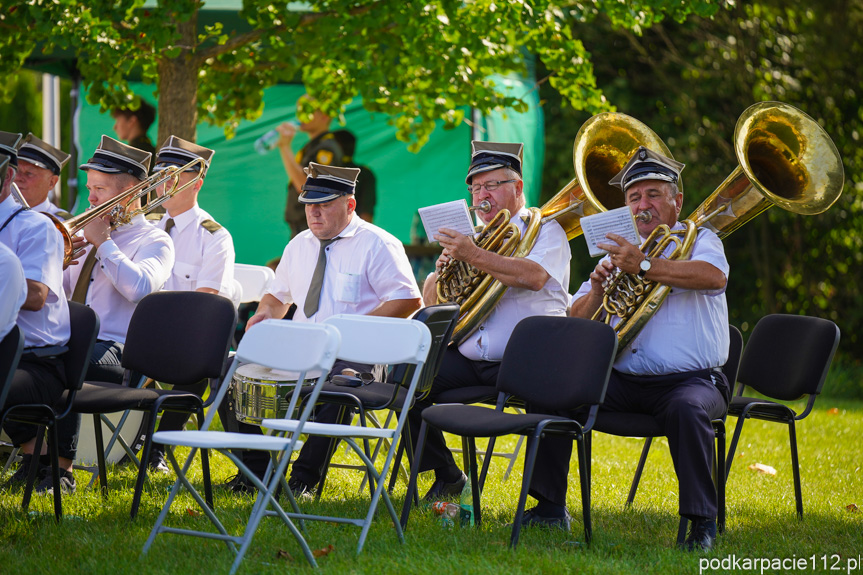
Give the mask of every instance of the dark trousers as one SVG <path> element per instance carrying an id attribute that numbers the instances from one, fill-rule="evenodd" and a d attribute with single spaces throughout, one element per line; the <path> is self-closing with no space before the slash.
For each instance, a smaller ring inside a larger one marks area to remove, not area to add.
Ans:
<path id="1" fill-rule="evenodd" d="M 90 361 L 84 381 L 96 381 L 123 384 L 124 369 L 121 364 L 123 349 L 123 344 L 108 340 L 97 340 Z M 67 416 L 57 422 L 58 446 L 59 457 L 74 460 L 77 454 L 77 449 L 81 418 L 81 414 L 70 412 Z"/>
<path id="2" fill-rule="evenodd" d="M 433 383 L 430 394 L 424 401 L 416 403 L 409 413 L 408 422 L 414 449 L 418 440 L 423 410 L 436 402 L 437 396 L 446 391 L 465 387 L 484 386 L 495 387 L 501 362 L 479 361 L 471 360 L 462 355 L 456 347 L 449 347 L 445 353 L 440 370 Z M 422 460 L 419 464 L 419 472 L 435 469 L 458 468 L 452 455 L 446 445 L 443 434 L 440 430 L 429 427 Z"/>
<path id="3" fill-rule="evenodd" d="M 721 372 L 704 370 L 700 371 L 652 377 L 633 376 L 612 371 L 605 399 L 601 409 L 607 411 L 650 414 L 657 419 L 667 438 L 679 486 L 679 512 L 682 516 L 715 518 L 717 513 L 716 493 L 711 473 L 714 449 L 714 433 L 711 421 L 724 415 L 727 410 L 729 391 L 727 380 Z M 558 505 L 565 505 L 572 440 L 558 437 L 546 437 L 539 441 L 535 470 L 529 493 L 533 496 L 545 498 Z"/>
<path id="4" fill-rule="evenodd" d="M 4 409 L 17 405 L 28 404 L 41 404 L 54 405 L 61 397 L 66 388 L 65 369 L 62 359 L 58 357 L 38 358 L 29 354 L 23 354 L 11 381 Z M 15 446 L 19 446 L 36 437 L 38 426 L 7 420 L 3 427 Z"/>
<path id="5" fill-rule="evenodd" d="M 310 486 L 317 484 L 320 480 L 330 443 L 330 438 L 324 437 L 312 436 L 307 438 L 291 468 L 291 478 L 295 478 Z M 262 434 L 259 426 L 237 421 L 235 409 L 230 400 L 226 400 L 219 407 L 219 414 L 225 430 L 251 434 Z M 263 477 L 270 459 L 268 452 L 257 450 L 239 450 L 234 452 L 249 469 L 259 477 Z M 337 418 L 342 406 L 325 403 L 317 406 L 314 415 L 314 421 L 322 423 L 349 423 L 353 414 L 353 410 L 346 408 L 342 419 Z M 337 360 L 330 373 L 339 374 L 345 369 L 353 369 L 359 372 L 372 372 L 374 366 Z"/>

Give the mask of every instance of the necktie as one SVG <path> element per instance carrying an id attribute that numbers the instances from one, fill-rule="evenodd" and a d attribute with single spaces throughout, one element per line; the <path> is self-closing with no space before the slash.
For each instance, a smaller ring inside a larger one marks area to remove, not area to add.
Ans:
<path id="1" fill-rule="evenodd" d="M 308 318 L 315 314 L 318 309 L 321 292 L 326 265 L 326 248 L 331 244 L 340 238 L 336 237 L 328 240 L 320 240 L 320 248 L 318 260 L 316 265 L 306 297 L 304 305 L 304 315 Z"/>
<path id="2" fill-rule="evenodd" d="M 90 249 L 82 265 L 80 274 L 73 291 L 71 301 L 83 304 L 86 302 L 86 296 L 89 288 L 91 276 L 96 262 L 96 247 Z"/>
<path id="3" fill-rule="evenodd" d="M 170 236 L 171 231 L 175 225 L 173 218 L 168 218 L 166 221 L 165 227 L 164 231 Z"/>

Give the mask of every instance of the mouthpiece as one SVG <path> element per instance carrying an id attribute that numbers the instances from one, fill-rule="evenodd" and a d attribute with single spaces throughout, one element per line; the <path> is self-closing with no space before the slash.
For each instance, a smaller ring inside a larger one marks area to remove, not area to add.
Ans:
<path id="1" fill-rule="evenodd" d="M 483 200 L 481 203 L 475 206 L 470 206 L 469 209 L 470 212 L 480 211 L 484 213 L 487 213 L 491 211 L 492 207 L 488 200 Z"/>
<path id="2" fill-rule="evenodd" d="M 641 221 L 645 223 L 649 223 L 653 217 L 651 211 L 646 210 L 637 214 L 634 218 L 638 221 Z"/>

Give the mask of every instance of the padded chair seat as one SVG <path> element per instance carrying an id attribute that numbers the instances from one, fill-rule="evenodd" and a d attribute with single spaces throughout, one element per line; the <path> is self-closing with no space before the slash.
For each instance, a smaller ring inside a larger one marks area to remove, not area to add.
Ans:
<path id="1" fill-rule="evenodd" d="M 795 411 L 788 406 L 765 399 L 741 396 L 734 396 L 729 404 L 728 415 L 738 416 L 742 413 L 744 409 L 753 404 L 758 404 L 751 408 L 750 413 L 757 413 L 759 418 L 778 421 L 786 421 L 793 418 L 797 415 Z"/>
<path id="2" fill-rule="evenodd" d="M 153 436 L 153 442 L 169 445 L 192 447 L 202 449 L 253 449 L 271 451 L 281 451 L 287 449 L 290 445 L 290 438 L 233 432 L 229 432 L 198 430 L 184 430 L 182 431 L 172 431 L 156 432 Z M 298 441 L 293 449 L 298 450 L 303 446 L 303 441 Z"/>
<path id="3" fill-rule="evenodd" d="M 170 395 L 172 402 L 187 402 L 192 405 L 200 404 L 201 400 L 194 394 L 180 391 L 168 390 L 159 390 L 151 388 L 134 388 L 106 382 L 85 382 L 75 398 L 72 408 L 74 412 L 81 413 L 95 414 L 122 411 L 128 409 L 150 409 L 159 397 Z"/>
<path id="4" fill-rule="evenodd" d="M 633 437 L 653 437 L 664 436 L 665 434 L 654 417 L 648 414 L 629 413 L 605 411 L 599 410 L 593 427 L 595 431 L 618 436 Z"/>
<path id="5" fill-rule="evenodd" d="M 498 393 L 495 387 L 489 386 L 471 386 L 467 387 L 459 388 L 444 391 L 435 398 L 435 403 L 439 404 L 454 403 L 462 403 L 466 404 L 473 403 L 495 403 Z"/>
<path id="6" fill-rule="evenodd" d="M 462 436 L 483 437 L 494 437 L 516 433 L 532 428 L 542 421 L 552 419 L 566 422 L 568 418 L 533 413 L 515 414 L 503 412 L 476 405 L 435 405 L 424 410 L 422 414 L 424 420 L 430 425 L 447 432 Z"/>
<path id="7" fill-rule="evenodd" d="M 358 387 L 341 386 L 327 383 L 322 387 L 319 399 L 325 398 L 329 402 L 339 402 L 338 397 L 331 394 L 349 394 L 359 399 L 365 409 L 370 410 L 379 409 L 389 404 L 393 394 L 393 384 L 389 383 L 374 382 Z M 404 405 L 406 394 L 406 389 L 400 385 L 395 399 L 390 408 L 398 410 Z M 303 396 L 311 392 L 312 386 L 302 389 Z M 348 398 L 345 402 L 350 405 L 356 404 Z"/>

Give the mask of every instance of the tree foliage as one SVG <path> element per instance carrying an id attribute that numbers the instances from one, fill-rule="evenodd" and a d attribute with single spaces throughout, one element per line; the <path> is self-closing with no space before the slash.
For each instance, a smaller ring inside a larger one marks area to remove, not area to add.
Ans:
<path id="1" fill-rule="evenodd" d="M 160 139 L 169 132 L 194 138 L 195 115 L 232 133 L 241 120 L 258 118 L 263 108 L 263 89 L 278 82 L 300 79 L 325 111 L 337 115 L 354 96 L 361 96 L 367 109 L 387 114 L 398 129 L 398 136 L 417 149 L 425 143 L 438 120 L 451 127 L 463 121 L 464 108 L 470 106 L 483 112 L 503 108 L 523 109 L 527 104 L 517 95 L 509 95 L 490 76 L 524 71 L 523 49 L 537 56 L 551 73 L 550 83 L 573 108 L 593 113 L 612 108 L 596 85 L 590 55 L 572 32 L 574 23 L 593 21 L 601 13 L 615 26 L 638 33 L 669 15 L 679 22 L 692 13 L 706 15 L 717 9 L 710 0 L 597 0 L 567 4 L 544 0 L 433 0 L 392 2 L 387 0 L 319 0 L 308 2 L 302 12 L 291 10 L 292 3 L 246 0 L 239 15 L 243 27 L 221 21 L 188 35 L 205 3 L 199 0 L 173 0 L 145 6 L 144 0 L 31 0 L 14 2 L 0 13 L 0 74 L 15 73 L 35 48 L 46 54 L 61 52 L 74 54 L 90 100 L 107 108 L 121 104 L 138 105 L 126 82 L 133 75 L 156 85 L 161 98 L 171 102 L 171 109 L 160 109 Z M 190 89 L 165 80 L 170 64 L 195 79 Z"/>
<path id="2" fill-rule="evenodd" d="M 846 170 L 843 195 L 828 212 L 815 216 L 798 216 L 774 207 L 728 238 L 725 243 L 731 267 L 728 297 L 733 322 L 748 329 L 766 313 L 808 314 L 832 319 L 840 325 L 846 357 L 863 358 L 861 287 L 863 283 L 863 149 L 859 146 L 863 127 L 863 74 L 860 67 L 863 51 L 859 31 L 863 22 L 863 3 L 859 0 L 768 0 L 740 3 L 709 18 L 692 18 L 683 23 L 664 21 L 638 35 L 599 18 L 592 26 L 577 26 L 573 32 L 594 53 L 598 86 L 618 109 L 647 123 L 666 141 L 677 159 L 686 162 L 684 216 L 689 214 L 737 165 L 732 143 L 736 119 L 753 102 L 776 99 L 797 106 L 818 121 L 838 146 Z M 553 91 L 542 92 L 547 100 L 547 158 L 561 158 L 546 171 L 554 175 L 549 188 L 571 179 L 572 139 L 586 114 L 561 106 Z M 584 278 L 592 265 L 585 253 L 573 277 Z"/>

